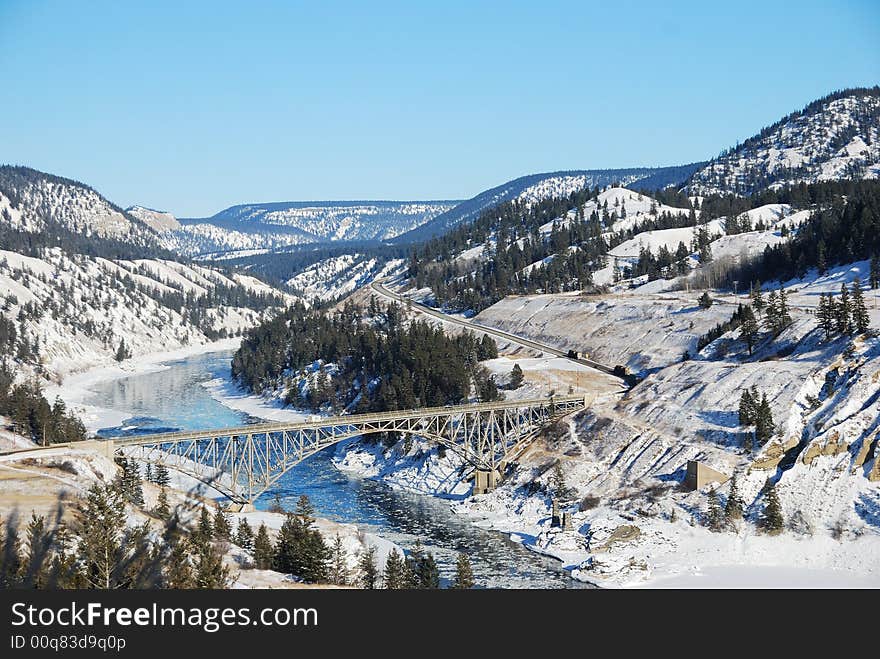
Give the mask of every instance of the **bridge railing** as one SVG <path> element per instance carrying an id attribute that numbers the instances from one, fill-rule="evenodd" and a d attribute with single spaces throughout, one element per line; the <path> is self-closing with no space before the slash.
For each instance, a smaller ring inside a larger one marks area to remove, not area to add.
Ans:
<path id="1" fill-rule="evenodd" d="M 342 427 L 392 419 L 405 419 L 483 411 L 488 411 L 580 403 L 586 408 L 588 397 L 582 396 L 558 396 L 536 399 L 529 399 L 423 408 L 419 408 L 408 410 L 325 417 L 315 420 L 296 422 L 282 422 L 192 431 L 180 431 L 148 435 L 111 437 L 118 447 L 152 443 L 164 443 L 203 438 L 302 430 L 332 427 Z"/>

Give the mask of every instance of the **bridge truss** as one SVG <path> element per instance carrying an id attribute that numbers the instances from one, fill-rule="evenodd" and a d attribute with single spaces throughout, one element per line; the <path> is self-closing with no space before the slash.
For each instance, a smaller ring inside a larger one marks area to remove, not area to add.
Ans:
<path id="1" fill-rule="evenodd" d="M 398 433 L 419 436 L 435 442 L 453 451 L 478 472 L 501 474 L 509 463 L 516 459 L 541 430 L 564 416 L 585 408 L 589 402 L 584 396 L 548 398 L 330 417 L 296 423 L 255 424 L 244 427 L 111 438 L 113 453 L 154 464 L 162 464 L 210 485 L 240 506 L 251 504 L 291 468 L 325 448 L 356 436 L 379 433 Z"/>

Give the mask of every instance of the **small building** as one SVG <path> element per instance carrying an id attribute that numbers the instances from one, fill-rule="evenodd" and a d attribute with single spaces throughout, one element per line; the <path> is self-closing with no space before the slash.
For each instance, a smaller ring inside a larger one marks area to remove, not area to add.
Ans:
<path id="1" fill-rule="evenodd" d="M 686 475 L 684 483 L 686 488 L 690 490 L 699 490 L 707 484 L 712 483 L 724 484 L 730 477 L 700 462 L 691 460 L 687 462 Z"/>

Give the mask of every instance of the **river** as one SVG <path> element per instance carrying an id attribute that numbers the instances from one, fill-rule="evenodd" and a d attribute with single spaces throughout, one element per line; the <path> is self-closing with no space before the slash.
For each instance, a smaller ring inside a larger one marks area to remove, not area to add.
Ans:
<path id="1" fill-rule="evenodd" d="M 350 476 L 335 469 L 331 460 L 333 452 L 331 448 L 310 458 L 292 469 L 256 503 L 257 508 L 265 509 L 277 493 L 286 508 L 292 509 L 301 493 L 309 496 L 319 516 L 356 525 L 410 550 L 418 540 L 435 555 L 444 583 L 453 576 L 457 552 L 464 552 L 470 557 L 477 585 L 498 588 L 579 588 L 585 586 L 567 576 L 558 562 L 530 551 L 501 533 L 480 529 L 450 510 L 448 502 L 438 498 L 393 490 L 379 482 Z M 131 414 L 121 426 L 102 429 L 98 434 L 109 435 L 236 426 L 262 420 L 221 404 L 213 398 L 202 384 L 210 380 L 229 377 L 229 351 L 203 354 L 168 363 L 168 369 L 93 384 L 88 388 L 93 394 L 83 402 Z"/>

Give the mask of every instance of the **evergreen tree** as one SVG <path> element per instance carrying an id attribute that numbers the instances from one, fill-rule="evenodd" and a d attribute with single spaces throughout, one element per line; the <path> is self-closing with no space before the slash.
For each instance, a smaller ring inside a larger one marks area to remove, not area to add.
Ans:
<path id="1" fill-rule="evenodd" d="M 331 555 L 329 563 L 328 576 L 329 583 L 342 586 L 349 585 L 350 575 L 347 559 L 347 553 L 344 547 L 342 539 L 337 532 L 333 545 L 331 548 Z"/>
<path id="2" fill-rule="evenodd" d="M 207 542 L 213 539 L 214 535 L 214 530 L 210 514 L 206 506 L 201 506 L 200 515 L 196 531 L 193 533 L 194 541 L 200 544 Z"/>
<path id="3" fill-rule="evenodd" d="M 765 306 L 765 301 L 763 295 L 762 285 L 760 281 L 755 285 L 753 285 L 750 295 L 752 301 L 752 305 L 759 315 L 761 314 Z"/>
<path id="4" fill-rule="evenodd" d="M 853 282 L 851 287 L 852 305 L 852 317 L 851 324 L 855 329 L 858 334 L 863 334 L 868 331 L 870 323 L 870 317 L 863 297 L 862 288 L 862 284 L 860 278 L 856 277 Z"/>
<path id="5" fill-rule="evenodd" d="M 472 568 L 469 560 L 466 554 L 459 552 L 456 564 L 456 573 L 451 588 L 458 589 L 470 589 L 475 586 Z"/>
<path id="6" fill-rule="evenodd" d="M 196 580 L 192 565 L 192 560 L 187 547 L 187 543 L 179 534 L 175 534 L 166 541 L 169 547 L 168 557 L 164 564 L 162 579 L 162 588 L 173 589 L 191 589 L 196 587 Z"/>
<path id="7" fill-rule="evenodd" d="M 835 329 L 836 321 L 836 315 L 835 304 L 831 295 L 820 294 L 819 302 L 816 313 L 817 319 L 819 326 L 824 332 L 825 340 L 829 340 Z"/>
<path id="8" fill-rule="evenodd" d="M 744 388 L 741 394 L 739 408 L 739 421 L 741 426 L 749 426 L 755 424 L 756 412 L 756 407 L 759 403 L 754 398 L 753 394 L 748 388 Z"/>
<path id="9" fill-rule="evenodd" d="M 551 476 L 551 488 L 554 497 L 560 501 L 566 501 L 571 499 L 576 493 L 573 489 L 568 486 L 565 479 L 564 473 L 561 466 L 561 462 L 557 460 L 554 466 L 553 472 Z"/>
<path id="10" fill-rule="evenodd" d="M 497 346 L 495 341 L 489 334 L 483 334 L 482 338 L 480 341 L 477 353 L 477 359 L 481 361 L 498 358 Z"/>
<path id="11" fill-rule="evenodd" d="M 157 500 L 157 505 L 153 510 L 153 514 L 161 519 L 166 520 L 169 518 L 171 513 L 166 490 L 164 487 L 160 489 Z"/>
<path id="12" fill-rule="evenodd" d="M 768 328 L 775 334 L 777 332 L 780 325 L 779 304 L 779 297 L 776 291 L 771 291 L 768 296 L 765 313 L 766 321 Z"/>
<path id="13" fill-rule="evenodd" d="M 707 525 L 710 530 L 717 532 L 723 530 L 724 526 L 724 516 L 718 500 L 717 492 L 713 489 L 708 493 Z"/>
<path id="14" fill-rule="evenodd" d="M 386 559 L 383 577 L 384 588 L 389 589 L 401 589 L 405 588 L 406 570 L 405 562 L 396 548 L 392 548 Z"/>
<path id="15" fill-rule="evenodd" d="M 774 486 L 768 483 L 764 490 L 765 503 L 759 521 L 759 527 L 767 533 L 774 534 L 781 532 L 784 526 L 784 521 L 781 506 Z"/>
<path id="16" fill-rule="evenodd" d="M 26 530 L 27 551 L 22 569 L 21 585 L 26 588 L 35 588 L 40 589 L 46 587 L 49 579 L 49 556 L 52 544 L 52 538 L 45 528 L 45 517 L 33 514 Z"/>
<path id="17" fill-rule="evenodd" d="M 159 464 L 155 467 L 154 476 L 154 482 L 158 485 L 164 487 L 168 486 L 170 482 L 170 477 L 168 469 L 165 465 Z"/>
<path id="18" fill-rule="evenodd" d="M 713 305 L 713 301 L 708 292 L 704 292 L 699 299 L 699 304 L 700 308 L 704 309 L 708 309 Z"/>
<path id="19" fill-rule="evenodd" d="M 246 550 L 251 551 L 254 546 L 254 535 L 251 527 L 246 518 L 242 517 L 239 521 L 236 532 L 234 541 L 236 545 Z"/>
<path id="20" fill-rule="evenodd" d="M 750 357 L 753 352 L 753 348 L 756 342 L 759 329 L 757 321 L 750 306 L 744 306 L 742 316 L 741 314 L 740 336 L 747 344 Z"/>
<path id="21" fill-rule="evenodd" d="M 512 368 L 509 380 L 509 385 L 510 389 L 518 389 L 522 384 L 524 379 L 524 375 L 522 370 L 518 363 L 515 363 Z"/>
<path id="22" fill-rule="evenodd" d="M 299 517 L 288 512 L 279 531 L 275 546 L 273 563 L 274 569 L 280 572 L 302 576 L 304 569 L 304 564 L 302 552 L 306 532 Z"/>
<path id="23" fill-rule="evenodd" d="M 849 293 L 845 284 L 841 284 L 841 294 L 838 302 L 836 306 L 836 315 L 837 331 L 842 334 L 847 335 L 852 334 L 852 308 Z"/>
<path id="24" fill-rule="evenodd" d="M 88 492 L 86 498 L 78 503 L 75 513 L 78 541 L 78 554 L 84 579 L 90 588 L 109 589 L 123 586 L 119 569 L 124 555 L 122 541 L 125 528 L 125 506 L 123 496 L 119 488 L 112 486 L 103 486 L 95 484 Z"/>
<path id="25" fill-rule="evenodd" d="M 15 519 L 9 519 L 6 524 L 5 533 L 1 535 L 3 553 L 0 557 L 0 589 L 10 589 L 19 587 L 24 566 L 18 529 Z"/>
<path id="26" fill-rule="evenodd" d="M 777 310 L 777 316 L 778 328 L 777 332 L 781 331 L 787 327 L 792 323 L 792 318 L 790 314 L 790 310 L 787 299 L 787 294 L 784 287 L 780 286 L 778 295 Z"/>
<path id="27" fill-rule="evenodd" d="M 880 288 L 880 257 L 877 253 L 871 257 L 870 266 L 869 284 L 871 289 L 875 289 Z"/>
<path id="28" fill-rule="evenodd" d="M 440 579 L 439 570 L 434 557 L 430 552 L 422 555 L 417 566 L 418 580 L 420 589 L 438 589 L 440 586 Z"/>
<path id="29" fill-rule="evenodd" d="M 772 436 L 775 431 L 775 426 L 771 409 L 766 394 L 762 394 L 761 400 L 756 409 L 755 422 L 755 436 L 757 441 L 761 444 L 765 444 Z"/>
<path id="30" fill-rule="evenodd" d="M 217 540 L 222 540 L 229 541 L 231 538 L 231 526 L 223 510 L 218 508 L 214 515 L 213 526 L 213 537 Z"/>
<path id="31" fill-rule="evenodd" d="M 125 344 L 124 338 L 121 339 L 115 355 L 115 359 L 119 362 L 123 361 L 131 356 L 130 353 Z"/>
<path id="32" fill-rule="evenodd" d="M 265 570 L 272 568 L 275 553 L 273 548 L 265 525 L 261 524 L 257 532 L 254 542 L 253 555 L 255 567 L 258 569 Z"/>
<path id="33" fill-rule="evenodd" d="M 380 576 L 377 564 L 376 553 L 376 547 L 370 546 L 363 551 L 360 556 L 358 561 L 359 583 L 363 589 L 375 589 L 379 587 Z"/>
<path id="34" fill-rule="evenodd" d="M 148 482 L 154 482 L 154 476 L 151 463 L 147 463 L 145 466 L 144 480 Z"/>
<path id="35" fill-rule="evenodd" d="M 735 471 L 730 479 L 729 492 L 724 511 L 724 516 L 729 523 L 742 518 L 743 514 L 743 503 L 740 497 L 737 486 L 737 476 Z"/>
<path id="36" fill-rule="evenodd" d="M 196 543 L 195 552 L 195 587 L 203 589 L 221 589 L 228 588 L 231 583 L 229 568 L 223 564 L 223 556 L 216 543 L 210 540 Z"/>

